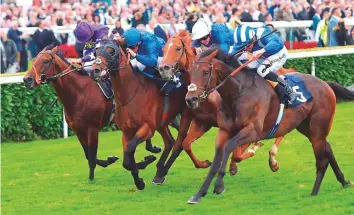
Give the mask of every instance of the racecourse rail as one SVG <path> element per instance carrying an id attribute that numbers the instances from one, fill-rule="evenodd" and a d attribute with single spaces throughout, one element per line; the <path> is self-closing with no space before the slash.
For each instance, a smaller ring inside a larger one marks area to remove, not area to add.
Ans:
<path id="1" fill-rule="evenodd" d="M 312 69 L 311 73 L 314 77 L 315 75 L 315 62 L 314 58 L 316 57 L 325 56 L 335 55 L 348 54 L 354 54 L 354 46 L 349 46 L 345 47 L 338 47 L 324 48 L 308 50 L 302 50 L 290 51 L 289 54 L 289 59 L 302 58 L 307 58 L 311 57 L 312 59 Z M 4 75 L 0 75 L 0 84 L 22 83 L 23 83 L 23 79 L 25 72 L 21 73 L 13 74 L 9 75 L 5 74 Z M 66 138 L 68 137 L 68 125 L 65 120 L 64 111 L 63 112 L 63 137 Z"/>

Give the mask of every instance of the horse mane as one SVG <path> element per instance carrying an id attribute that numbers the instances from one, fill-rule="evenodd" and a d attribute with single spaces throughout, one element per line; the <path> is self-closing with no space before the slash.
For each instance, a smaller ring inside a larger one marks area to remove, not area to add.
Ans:
<path id="1" fill-rule="evenodd" d="M 240 65 L 236 55 L 231 56 L 227 53 L 224 52 L 220 50 L 218 46 L 213 46 L 204 51 L 199 55 L 199 59 L 206 57 L 210 55 L 215 51 L 218 50 L 218 52 L 215 58 L 215 59 L 219 60 L 233 68 L 238 68 Z"/>
<path id="2" fill-rule="evenodd" d="M 67 64 L 71 64 L 70 63 L 64 56 L 64 54 L 62 50 L 61 50 L 58 46 L 58 50 L 56 54 L 57 56 Z M 52 44 L 47 46 L 42 50 L 45 51 L 52 50 L 56 47 L 57 47 L 55 44 Z"/>

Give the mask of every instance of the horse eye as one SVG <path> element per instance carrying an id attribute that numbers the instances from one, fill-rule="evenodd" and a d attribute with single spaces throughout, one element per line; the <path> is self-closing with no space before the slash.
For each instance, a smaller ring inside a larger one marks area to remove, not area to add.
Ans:
<path id="1" fill-rule="evenodd" d="M 49 60 L 44 60 L 44 63 L 47 64 L 49 63 Z"/>
<path id="2" fill-rule="evenodd" d="M 180 51 L 181 49 L 182 48 L 178 47 L 177 46 L 176 51 Z"/>
<path id="3" fill-rule="evenodd" d="M 203 71 L 203 75 L 208 75 L 209 73 L 209 71 Z"/>

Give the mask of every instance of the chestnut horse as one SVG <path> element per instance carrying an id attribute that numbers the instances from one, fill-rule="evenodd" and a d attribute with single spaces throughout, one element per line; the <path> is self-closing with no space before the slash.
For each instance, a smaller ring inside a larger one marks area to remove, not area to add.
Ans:
<path id="1" fill-rule="evenodd" d="M 140 163 L 136 163 L 135 158 L 135 152 L 138 144 L 153 136 L 156 130 L 160 133 L 163 139 L 165 146 L 164 150 L 157 164 L 157 169 L 156 176 L 162 175 L 164 171 L 164 164 L 175 142 L 168 127 L 169 123 L 175 118 L 177 114 L 182 112 L 186 107 L 184 98 L 186 93 L 186 89 L 182 89 L 170 95 L 168 108 L 168 112 L 165 112 L 164 107 L 165 96 L 159 90 L 157 83 L 139 72 L 135 72 L 129 62 L 129 58 L 117 42 L 106 40 L 101 42 L 101 46 L 97 50 L 97 60 L 93 65 L 94 73 L 99 74 L 107 73 L 111 80 L 114 91 L 117 106 L 115 112 L 115 123 L 123 131 L 122 141 L 124 153 L 123 167 L 131 172 L 136 186 L 139 190 L 145 189 L 145 183 L 143 179 L 139 177 Z M 147 162 L 151 163 L 153 160 L 148 156 Z M 180 130 L 185 130 L 181 121 Z M 185 115 L 182 113 L 182 122 Z"/>
<path id="2" fill-rule="evenodd" d="M 190 69 L 196 56 L 195 51 L 192 46 L 192 42 L 191 37 L 188 31 L 182 30 L 175 36 L 169 39 L 163 49 L 164 57 L 160 64 L 159 70 L 162 77 L 166 79 L 170 79 L 178 72 L 183 72 L 184 81 L 187 85 L 191 82 L 187 71 Z M 217 122 L 218 115 L 224 112 L 219 110 L 222 108 L 220 95 L 216 91 L 206 99 L 209 99 L 204 102 L 202 106 L 192 112 L 193 114 L 193 121 L 187 136 L 183 141 L 182 146 L 189 156 L 197 168 L 205 168 L 211 164 L 207 161 L 200 161 L 196 158 L 191 149 L 191 144 L 199 138 L 205 133 L 210 130 L 211 127 L 218 127 Z M 238 169 L 236 163 L 252 157 L 254 156 L 256 150 L 264 144 L 260 143 L 257 143 L 245 153 L 245 151 L 251 144 L 249 143 L 236 148 L 234 151 L 230 164 L 230 174 L 233 175 L 237 173 Z M 273 173 L 279 169 L 279 164 L 275 157 L 279 145 L 283 137 L 276 138 L 276 140 L 272 148 L 269 152 L 269 165 Z M 182 149 L 177 141 L 174 147 L 174 152 L 171 156 L 164 169 L 167 171 L 179 154 Z"/>
<path id="3" fill-rule="evenodd" d="M 27 73 L 24 78 L 24 83 L 27 88 L 32 88 L 50 82 L 53 86 L 58 97 L 64 107 L 66 121 L 76 134 L 83 148 L 89 167 L 89 179 L 94 180 L 94 171 L 96 164 L 102 167 L 106 167 L 114 163 L 119 159 L 115 156 L 109 157 L 105 160 L 97 159 L 98 138 L 99 130 L 109 123 L 111 113 L 113 106 L 113 101 L 105 98 L 96 83 L 92 79 L 87 76 L 82 75 L 74 69 L 70 70 L 71 68 L 69 62 L 64 58 L 62 53 L 58 47 L 49 46 L 42 50 L 34 60 L 32 68 Z M 156 149 L 151 147 L 151 142 L 147 143 L 147 148 L 153 151 Z"/>
<path id="4" fill-rule="evenodd" d="M 277 113 L 280 104 L 279 99 L 273 88 L 264 80 L 248 71 L 241 71 L 237 73 L 241 67 L 236 71 L 225 63 L 215 58 L 219 51 L 216 47 L 202 53 L 195 61 L 190 71 L 191 83 L 186 97 L 186 101 L 189 107 L 196 108 L 201 104 L 200 99 L 214 90 L 217 89 L 222 99 L 223 104 L 231 109 L 232 114 L 222 118 L 218 118 L 219 129 L 216 138 L 216 152 L 210 169 L 208 175 L 199 191 L 189 199 L 188 203 L 200 203 L 201 197 L 205 196 L 213 178 L 218 172 L 218 176 L 215 184 L 214 193 L 219 194 L 224 192 L 224 187 L 223 178 L 225 174 L 226 163 L 230 153 L 236 147 L 253 142 L 265 139 L 271 130 L 277 117 Z M 336 98 L 334 93 L 330 86 L 325 82 L 311 75 L 299 73 L 291 73 L 291 75 L 301 78 L 305 83 L 308 90 L 312 93 L 313 99 L 294 108 L 285 109 L 283 120 L 274 136 L 275 137 L 284 136 L 295 128 L 301 133 L 308 138 L 312 144 L 316 160 L 316 178 L 312 192 L 312 195 L 317 195 L 323 178 L 329 164 L 330 164 L 338 181 L 344 186 L 351 183 L 345 179 L 338 165 L 327 138 L 330 131 L 335 111 L 336 103 Z M 236 73 L 235 77 L 230 76 L 232 72 Z M 232 78 L 226 81 L 222 81 L 228 77 Z"/>

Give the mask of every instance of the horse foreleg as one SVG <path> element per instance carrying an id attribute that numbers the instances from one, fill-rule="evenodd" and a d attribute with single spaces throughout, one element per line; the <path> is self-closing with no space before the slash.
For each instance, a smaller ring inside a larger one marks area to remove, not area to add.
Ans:
<path id="1" fill-rule="evenodd" d="M 167 125 L 157 131 L 161 134 L 161 135 L 163 139 L 165 146 L 164 150 L 159 160 L 156 165 L 157 169 L 156 175 L 153 180 L 153 183 L 158 185 L 163 183 L 165 180 L 165 169 L 164 165 L 167 158 L 172 149 L 173 145 L 175 142 L 173 137 L 171 134 L 169 129 Z"/>
<path id="2" fill-rule="evenodd" d="M 195 204 L 200 202 L 201 198 L 207 194 L 207 191 L 211 183 L 211 182 L 218 171 L 221 165 L 224 156 L 228 155 L 224 155 L 224 151 L 225 145 L 227 141 L 229 138 L 229 134 L 226 130 L 219 129 L 218 133 L 216 137 L 216 149 L 213 161 L 206 179 L 205 180 L 202 186 L 198 192 L 193 196 L 189 199 L 188 203 L 191 204 Z"/>
<path id="3" fill-rule="evenodd" d="M 173 146 L 172 153 L 170 157 L 166 163 L 165 164 L 163 173 L 162 171 L 158 172 L 158 173 L 162 175 L 155 175 L 153 182 L 155 184 L 160 184 L 165 180 L 164 178 L 168 173 L 169 170 L 174 162 L 180 154 L 183 149 L 182 146 L 182 141 L 186 138 L 193 116 L 192 118 L 191 112 L 189 109 L 185 109 L 182 113 L 182 115 L 179 128 L 177 140 L 176 140 L 174 145 Z"/>
<path id="4" fill-rule="evenodd" d="M 284 137 L 283 136 L 281 137 L 276 138 L 276 139 L 273 145 L 272 144 L 272 148 L 269 151 L 269 166 L 272 171 L 275 172 L 279 169 L 279 164 L 277 160 L 275 159 L 275 155 L 276 157 L 278 151 L 278 147 L 280 143 Z"/>
<path id="5" fill-rule="evenodd" d="M 201 123 L 200 122 L 195 120 L 192 124 L 189 132 L 182 144 L 183 150 L 185 150 L 188 155 L 193 162 L 196 168 L 206 168 L 210 166 L 211 164 L 212 163 L 208 160 L 201 161 L 196 157 L 192 151 L 191 144 L 199 138 L 211 128 L 212 126 Z"/>
<path id="6" fill-rule="evenodd" d="M 146 142 L 146 150 L 153 153 L 159 153 L 161 152 L 161 148 L 157 146 L 152 146 L 151 139 L 147 139 Z"/>

